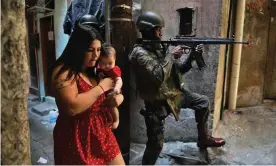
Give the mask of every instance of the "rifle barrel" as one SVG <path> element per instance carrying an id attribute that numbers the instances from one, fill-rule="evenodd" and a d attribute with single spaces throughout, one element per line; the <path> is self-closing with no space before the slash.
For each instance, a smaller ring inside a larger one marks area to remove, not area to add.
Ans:
<path id="1" fill-rule="evenodd" d="M 170 44 L 175 45 L 179 44 L 177 45 L 186 44 L 220 44 L 218 45 L 225 44 L 248 44 L 248 42 L 242 42 L 232 40 L 234 39 L 229 39 L 223 40 L 221 39 L 217 40 L 211 39 L 213 40 L 207 39 L 179 39 L 175 40 L 162 41 L 156 40 L 143 40 L 144 43 L 157 43 Z"/>
<path id="2" fill-rule="evenodd" d="M 234 41 L 234 44 L 249 44 L 249 42 L 247 42 L 241 41 L 243 42 Z"/>

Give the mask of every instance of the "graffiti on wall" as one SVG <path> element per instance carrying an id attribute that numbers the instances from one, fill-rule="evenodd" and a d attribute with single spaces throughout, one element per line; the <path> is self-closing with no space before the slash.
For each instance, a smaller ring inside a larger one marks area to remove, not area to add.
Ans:
<path id="1" fill-rule="evenodd" d="M 266 0 L 252 0 L 254 1 L 249 1 L 246 5 L 247 9 L 251 10 L 254 9 L 252 10 L 257 9 L 258 9 L 262 8 L 265 1 Z"/>
<path id="2" fill-rule="evenodd" d="M 257 37 L 259 38 L 257 38 L 251 35 L 247 34 L 248 35 L 244 35 L 246 36 L 245 39 L 248 39 L 244 41 L 248 41 L 249 44 L 247 45 L 243 45 L 244 48 L 255 46 L 261 44 L 261 38 Z"/>
<path id="3" fill-rule="evenodd" d="M 268 17 L 267 17 L 269 12 L 268 11 L 266 7 L 267 3 L 268 0 L 247 0 L 246 7 L 245 25 L 248 30 L 247 31 L 251 33 L 246 35 L 245 34 L 245 39 L 247 39 L 249 43 L 250 44 L 243 47 L 249 47 L 256 46 L 260 44 L 261 44 L 262 39 L 260 37 L 262 31 L 260 30 L 267 29 L 267 21 L 266 21 Z"/>

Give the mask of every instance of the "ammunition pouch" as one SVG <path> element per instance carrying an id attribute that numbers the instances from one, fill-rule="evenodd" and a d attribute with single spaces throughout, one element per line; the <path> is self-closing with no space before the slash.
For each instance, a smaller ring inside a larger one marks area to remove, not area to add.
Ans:
<path id="1" fill-rule="evenodd" d="M 141 115 L 146 116 L 150 116 L 155 115 L 158 119 L 163 120 L 171 113 L 169 112 L 168 111 L 166 105 L 166 101 L 150 101 L 152 102 L 145 101 L 146 108 L 142 108 L 140 112 Z"/>

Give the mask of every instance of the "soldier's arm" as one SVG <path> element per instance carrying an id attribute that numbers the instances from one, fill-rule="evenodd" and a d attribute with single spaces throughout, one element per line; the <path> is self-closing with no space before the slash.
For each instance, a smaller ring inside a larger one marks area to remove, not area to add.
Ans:
<path id="1" fill-rule="evenodd" d="M 184 74 L 188 72 L 192 67 L 192 63 L 191 65 L 192 61 L 192 58 L 191 57 L 193 56 L 189 55 L 188 58 L 183 61 L 177 60 L 176 59 L 176 63 L 179 69 L 180 73 Z"/>
<path id="2" fill-rule="evenodd" d="M 182 74 L 184 74 L 189 71 L 192 67 L 191 63 L 192 61 L 191 57 L 192 53 L 190 52 L 188 55 L 187 52 L 184 56 L 189 57 L 187 58 L 183 61 L 181 57 L 183 56 L 183 47 L 184 46 L 180 45 L 175 47 L 174 47 L 172 51 L 172 55 L 173 53 L 175 60 L 174 58 L 175 63 L 178 68 L 179 72 Z M 170 52 L 170 50 L 167 51 Z"/>
<path id="3" fill-rule="evenodd" d="M 162 84 L 164 80 L 169 77 L 173 62 L 173 58 L 171 54 L 167 54 L 165 58 L 162 60 L 156 60 L 154 59 L 149 55 L 145 52 L 141 52 L 143 51 L 137 53 L 137 61 L 140 66 L 144 67 L 145 70 L 157 85 L 158 85 Z"/>
<path id="4" fill-rule="evenodd" d="M 186 59 L 182 62 L 178 62 L 177 64 L 180 72 L 183 74 L 184 74 L 189 71 L 192 67 L 192 60 L 193 62 L 195 55 L 193 54 L 201 53 L 201 55 L 203 51 L 203 47 L 204 45 L 202 44 L 200 44 L 196 46 L 195 49 L 191 49 L 193 50 L 189 53 L 190 54 L 186 56 L 188 56 L 187 59 Z"/>

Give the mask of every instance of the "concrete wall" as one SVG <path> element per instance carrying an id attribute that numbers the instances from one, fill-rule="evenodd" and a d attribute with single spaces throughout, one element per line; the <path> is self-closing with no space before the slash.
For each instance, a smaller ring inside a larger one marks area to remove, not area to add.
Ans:
<path id="1" fill-rule="evenodd" d="M 54 20 L 54 24 L 55 30 L 54 28 L 55 34 L 55 41 L 56 55 L 56 59 L 61 55 L 69 39 L 69 37 L 66 33 L 65 35 L 64 32 L 63 25 L 65 17 L 67 10 L 67 0 L 55 0 L 55 7 Z"/>
<path id="2" fill-rule="evenodd" d="M 243 48 L 242 53 L 241 60 L 240 77 L 238 91 L 237 106 L 240 107 L 258 105 L 262 103 L 263 97 L 263 90 L 265 69 L 266 63 L 265 58 L 267 54 L 268 29 L 269 27 L 269 12 L 267 7 L 268 3 L 268 0 L 247 0 L 246 5 L 246 10 L 244 30 L 244 40 L 249 40 L 250 44 L 249 46 Z"/>
<path id="3" fill-rule="evenodd" d="M 218 37 L 220 33 L 220 25 L 221 1 L 215 0 L 202 1 L 200 0 L 176 0 L 172 1 L 164 0 L 153 0 L 149 1 L 139 0 L 133 0 L 135 9 L 133 16 L 134 22 L 141 11 L 142 10 L 151 10 L 159 13 L 164 17 L 165 21 L 164 35 L 163 38 L 165 40 L 173 36 L 178 35 L 179 21 L 179 17 L 176 10 L 180 8 L 189 7 L 197 7 L 197 29 L 196 33 L 198 37 Z M 197 66 L 184 76 L 186 88 L 194 92 L 206 95 L 210 98 L 211 105 L 213 106 L 214 95 L 216 83 L 216 79 L 218 63 L 218 52 L 219 46 L 216 46 L 205 46 L 204 53 L 205 60 L 208 66 L 204 71 L 198 71 Z M 165 132 L 165 141 L 179 140 L 186 141 L 195 139 L 197 135 L 193 111 L 188 109 L 186 109 L 181 115 L 180 122 L 175 122 L 172 117 L 168 117 L 166 121 Z M 131 140 L 134 142 L 146 142 L 146 133 L 144 119 L 139 113 L 140 109 L 143 107 L 143 103 L 140 98 L 135 96 L 135 88 L 134 77 L 132 81 L 131 110 Z M 141 10 L 138 9 L 141 3 Z"/>
<path id="4" fill-rule="evenodd" d="M 43 99 L 45 96 L 45 92 L 44 77 L 43 66 L 42 49 L 42 44 L 40 41 L 39 44 L 40 44 L 38 50 L 37 48 L 38 60 L 38 68 L 39 74 L 38 72 L 39 78 L 38 77 L 39 82 L 39 92 L 40 100 L 44 100 Z M 36 14 L 37 24 L 37 31 L 39 34 L 39 40 L 42 41 L 41 37 L 40 26 L 40 19 L 43 15 L 42 13 L 38 13 Z M 45 6 L 45 0 L 38 0 L 37 2 L 37 6 L 41 7 Z"/>

